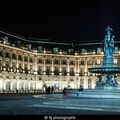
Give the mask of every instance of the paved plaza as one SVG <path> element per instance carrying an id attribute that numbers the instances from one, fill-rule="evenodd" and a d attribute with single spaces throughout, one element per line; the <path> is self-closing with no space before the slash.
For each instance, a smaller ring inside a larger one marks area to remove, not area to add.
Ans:
<path id="1" fill-rule="evenodd" d="M 94 99 L 72 98 L 65 96 L 61 94 L 47 94 L 49 95 L 43 94 L 35 94 L 37 95 L 31 94 L 17 94 L 19 95 L 11 94 L 2 94 L 4 95 L 0 95 L 0 115 L 119 115 L 120 113 L 120 99 Z"/>

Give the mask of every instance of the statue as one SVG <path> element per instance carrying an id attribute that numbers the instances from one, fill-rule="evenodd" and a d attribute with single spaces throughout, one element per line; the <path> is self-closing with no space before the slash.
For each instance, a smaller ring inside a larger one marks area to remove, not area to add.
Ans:
<path id="1" fill-rule="evenodd" d="M 115 49 L 114 46 L 114 40 L 115 36 L 113 34 L 111 38 L 111 35 L 110 31 L 112 31 L 112 29 L 108 26 L 106 30 L 107 31 L 107 35 L 105 36 L 104 43 L 104 52 L 105 56 L 113 56 L 114 50 Z"/>

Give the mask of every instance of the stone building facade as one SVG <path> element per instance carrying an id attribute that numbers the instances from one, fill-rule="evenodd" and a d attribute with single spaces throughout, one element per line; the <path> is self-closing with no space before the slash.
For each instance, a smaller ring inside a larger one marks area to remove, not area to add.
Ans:
<path id="1" fill-rule="evenodd" d="M 48 52 L 45 48 L 38 52 L 38 49 L 27 49 L 31 46 L 25 47 L 21 46 L 17 46 L 14 44 L 10 44 L 8 40 L 9 38 L 10 37 L 4 34 L 0 39 L 0 92 L 36 92 L 43 91 L 45 86 L 52 86 L 54 87 L 56 91 L 61 91 L 66 87 L 77 88 L 81 85 L 86 89 L 91 89 L 95 88 L 95 83 L 98 78 L 98 74 L 93 74 L 88 72 L 88 68 L 94 66 L 101 66 L 103 61 L 103 54 L 102 50 L 99 52 L 95 51 L 91 52 L 86 52 L 86 51 L 82 49 L 85 52 L 78 53 L 80 52 L 73 52 L 73 54 L 69 54 L 60 50 L 57 49 L 59 48 L 54 48 L 52 53 L 50 50 Z M 119 50 L 117 51 L 116 49 L 116 52 L 114 56 L 114 63 L 118 65 L 119 67 L 120 63 L 120 55 Z M 116 75 L 119 84 L 119 75 Z M 17 40 L 18 42 L 17 38 L 13 38 Z M 40 50 L 40 45 L 39 48 Z"/>

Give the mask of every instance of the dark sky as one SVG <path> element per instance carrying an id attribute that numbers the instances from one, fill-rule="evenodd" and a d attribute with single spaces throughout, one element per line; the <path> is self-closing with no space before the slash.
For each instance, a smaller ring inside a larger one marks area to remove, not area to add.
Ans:
<path id="1" fill-rule="evenodd" d="M 62 3 L 57 1 L 56 3 L 46 2 L 48 1 L 38 3 L 32 2 L 34 3 L 27 2 L 29 3 L 13 3 L 1 4 L 0 11 L 0 29 L 13 33 L 27 37 L 44 38 L 48 38 L 53 40 L 54 41 L 81 41 L 79 42 L 86 41 L 96 41 L 100 40 L 104 38 L 105 33 L 104 29 L 106 28 L 108 24 L 114 29 L 113 33 L 114 33 L 117 39 L 120 39 L 120 10 L 119 5 L 120 4 L 115 1 L 116 0 L 107 2 L 100 0 L 96 0 L 96 2 L 86 2 L 88 1 L 77 3 L 70 2 L 66 3 L 62 2 Z"/>

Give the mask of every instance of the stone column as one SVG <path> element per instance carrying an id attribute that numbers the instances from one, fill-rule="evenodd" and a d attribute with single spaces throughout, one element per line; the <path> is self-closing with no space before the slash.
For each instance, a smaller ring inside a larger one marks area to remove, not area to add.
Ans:
<path id="1" fill-rule="evenodd" d="M 0 89 L 2 92 L 3 88 L 3 84 L 4 86 L 3 81 L 5 80 L 1 79 L 0 80 L 2 85 L 1 84 L 1 89 Z"/>
<path id="2" fill-rule="evenodd" d="M 19 58 L 18 60 L 19 53 L 17 51 L 16 60 L 16 71 L 19 72 Z"/>
<path id="3" fill-rule="evenodd" d="M 59 67 L 60 75 L 62 75 L 62 68 L 61 57 L 59 60 Z"/>
<path id="4" fill-rule="evenodd" d="M 2 59 L 3 65 L 3 70 L 5 71 L 6 70 L 5 65 L 5 50 L 3 48 L 3 59 L 2 57 L 3 61 Z"/>
<path id="5" fill-rule="evenodd" d="M 9 55 L 10 53 L 10 62 L 9 60 L 10 63 L 9 64 L 11 73 L 13 71 L 12 66 L 12 52 L 11 49 Z"/>
<path id="6" fill-rule="evenodd" d="M 23 59 L 22 64 L 23 74 L 25 72 L 24 67 L 24 55 L 23 53 Z"/>
<path id="7" fill-rule="evenodd" d="M 23 82 L 23 89 L 25 92 L 25 82 Z"/>
<path id="8" fill-rule="evenodd" d="M 3 76 L 3 90 L 6 90 L 6 84 L 5 79 L 6 77 L 2 72 Z"/>
<path id="9" fill-rule="evenodd" d="M 51 71 L 52 73 L 50 74 L 54 75 L 54 59 L 55 58 L 51 57 Z"/>
<path id="10" fill-rule="evenodd" d="M 44 56 L 43 61 L 43 73 L 45 76 L 46 72 L 46 67 L 45 69 L 46 65 L 45 60 L 46 60 Z"/>
<path id="11" fill-rule="evenodd" d="M 80 66 L 79 68 L 80 64 L 80 60 L 78 58 L 78 65 L 77 63 L 78 69 L 78 75 L 80 72 Z"/>
<path id="12" fill-rule="evenodd" d="M 69 77 L 70 73 L 69 74 L 70 71 L 70 67 L 69 63 L 70 61 L 68 57 L 67 59 L 67 87 L 70 83 L 70 75 Z"/>
<path id="13" fill-rule="evenodd" d="M 17 90 L 19 90 L 19 81 L 17 79 Z"/>
<path id="14" fill-rule="evenodd" d="M 94 56 L 93 61 L 93 66 L 96 66 L 96 58 Z"/>
<path id="15" fill-rule="evenodd" d="M 30 79 L 28 82 L 28 90 L 30 90 Z"/>
<path id="16" fill-rule="evenodd" d="M 16 54 L 17 52 L 16 57 L 17 57 L 16 60 L 17 61 L 16 64 L 16 70 L 18 70 L 18 55 L 19 55 L 17 51 Z"/>
<path id="17" fill-rule="evenodd" d="M 84 73 L 85 71 L 85 76 L 87 76 L 88 69 L 87 64 L 87 58 L 85 58 L 85 67 L 84 71 L 85 69 Z"/>
<path id="18" fill-rule="evenodd" d="M 75 76 L 78 76 L 79 74 L 79 59 L 76 59 L 75 62 Z"/>
<path id="19" fill-rule="evenodd" d="M 74 87 L 77 88 L 77 78 L 79 74 L 78 73 L 78 59 L 76 57 L 75 61 L 74 66 L 75 64 L 75 69 L 74 73 L 75 71 L 74 83 Z"/>
<path id="20" fill-rule="evenodd" d="M 37 74 L 38 70 L 37 61 L 37 56 L 35 54 L 34 59 L 34 74 Z"/>
<path id="21" fill-rule="evenodd" d="M 11 79 L 10 82 L 10 91 L 13 90 L 13 83 Z"/>
<path id="22" fill-rule="evenodd" d="M 30 73 L 30 55 L 28 53 L 28 73 Z"/>
<path id="23" fill-rule="evenodd" d="M 70 62 L 69 58 L 67 58 L 67 74 L 69 77 L 70 67 L 69 62 Z"/>

